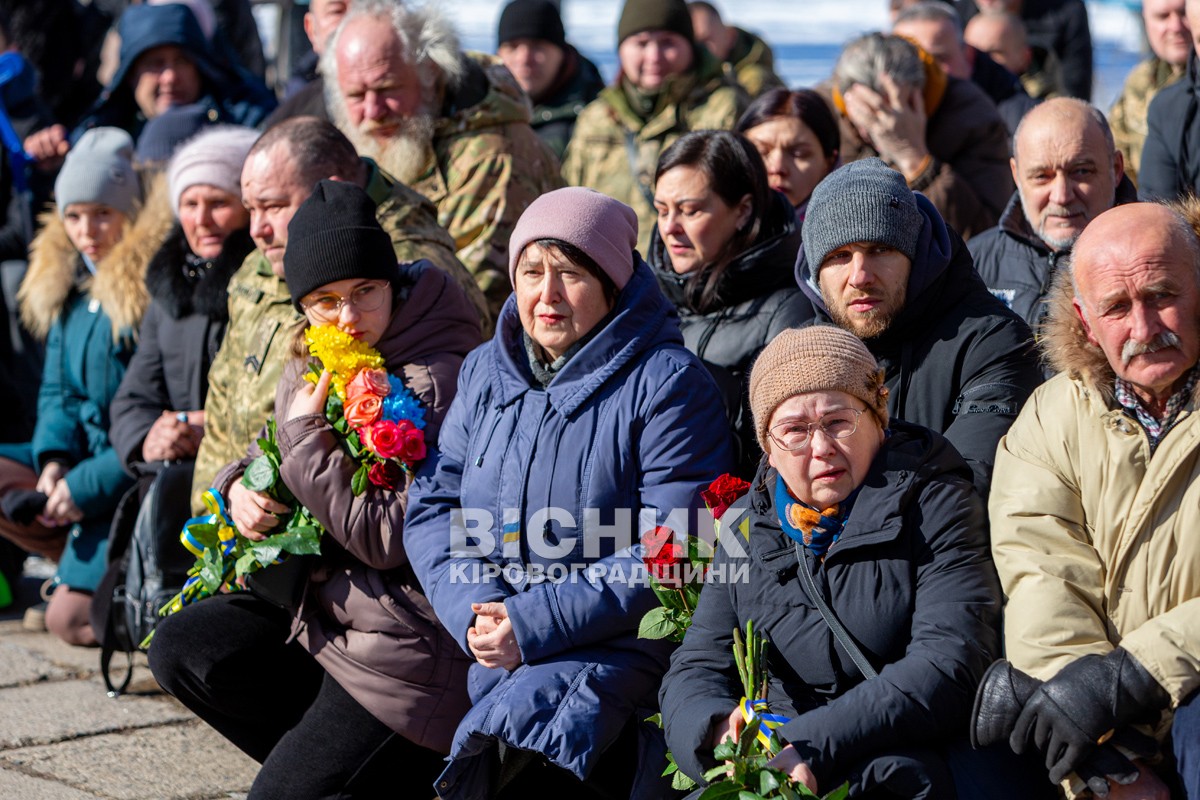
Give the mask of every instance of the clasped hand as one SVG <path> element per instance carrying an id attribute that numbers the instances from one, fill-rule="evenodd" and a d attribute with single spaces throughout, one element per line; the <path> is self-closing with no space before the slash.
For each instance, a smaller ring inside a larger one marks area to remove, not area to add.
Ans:
<path id="1" fill-rule="evenodd" d="M 522 663 L 522 657 L 505 604 L 501 602 L 489 602 L 487 603 L 472 603 L 471 609 L 476 615 L 475 623 L 467 632 L 468 645 L 477 662 L 490 669 L 501 668 L 511 671 Z"/>

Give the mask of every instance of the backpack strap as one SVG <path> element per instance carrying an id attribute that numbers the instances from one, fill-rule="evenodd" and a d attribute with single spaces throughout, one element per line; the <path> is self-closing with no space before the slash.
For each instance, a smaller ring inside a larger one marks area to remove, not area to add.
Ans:
<path id="1" fill-rule="evenodd" d="M 818 588 L 812 576 L 805 550 L 800 543 L 796 542 L 795 547 L 798 564 L 798 570 L 801 584 L 840 644 L 848 654 L 864 677 L 869 680 L 879 676 L 864 654 L 826 602 Z"/>
<path id="2" fill-rule="evenodd" d="M 127 663 L 125 674 L 119 686 L 115 686 L 111 678 L 110 664 L 116 649 L 108 645 L 104 645 L 101 650 L 100 661 L 100 671 L 109 697 L 116 698 L 126 691 L 131 681 L 134 667 L 133 652 L 126 652 Z"/>

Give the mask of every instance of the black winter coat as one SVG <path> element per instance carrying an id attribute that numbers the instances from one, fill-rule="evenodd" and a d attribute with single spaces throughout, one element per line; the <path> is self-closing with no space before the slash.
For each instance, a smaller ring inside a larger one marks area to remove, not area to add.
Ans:
<path id="1" fill-rule="evenodd" d="M 971 81 L 981 88 L 994 102 L 1010 135 L 1010 142 L 1021 119 L 1028 110 L 1037 105 L 1038 101 L 1030 96 L 1022 86 L 1020 78 L 996 62 L 986 52 L 976 51 L 971 77 Z"/>
<path id="2" fill-rule="evenodd" d="M 967 244 L 976 270 L 990 291 L 1024 319 L 1035 331 L 1048 311 L 1047 298 L 1059 262 L 1070 250 L 1055 251 L 1043 242 L 1028 222 L 1018 192 L 1014 192 L 997 226 L 971 239 Z M 1137 201 L 1137 191 L 1128 177 L 1122 177 L 1115 194 L 1115 205 Z"/>
<path id="3" fill-rule="evenodd" d="M 1186 77 L 1161 90 L 1150 103 L 1147 119 L 1148 129 L 1138 173 L 1138 193 L 1143 200 L 1177 200 L 1189 194 L 1200 194 L 1200 98 L 1200 67 L 1194 52 L 1189 59 Z"/>
<path id="4" fill-rule="evenodd" d="M 112 424 L 108 435 L 126 470 L 136 476 L 140 471 L 142 443 L 153 424 L 165 410 L 202 410 L 208 389 L 208 370 L 223 338 L 228 318 L 226 284 L 255 246 L 246 230 L 236 231 L 226 240 L 222 253 L 214 260 L 189 263 L 190 249 L 178 224 L 148 265 L 146 280 L 152 299 L 142 323 L 137 349 L 111 405 Z"/>
<path id="5" fill-rule="evenodd" d="M 986 498 L 997 444 L 1042 378 L 1029 326 L 989 292 L 972 265 L 971 257 L 961 238 L 945 224 L 926 197 L 917 193 L 918 206 L 925 217 L 909 279 L 905 306 L 882 335 L 864 341 L 885 372 L 890 416 L 939 431 L 958 449 L 975 473 L 975 485 Z M 829 314 L 812 280 L 808 265 L 802 254 L 797 266 L 797 279 L 814 305 L 816 321 L 830 322 Z"/>
<path id="6" fill-rule="evenodd" d="M 676 307 L 685 346 L 706 364 L 722 389 L 729 416 L 740 445 L 740 473 L 747 478 L 753 476 L 760 454 L 748 405 L 749 371 L 760 350 L 782 330 L 802 324 L 812 316 L 811 304 L 795 282 L 794 267 L 801 244 L 801 231 L 794 209 L 782 193 L 772 192 L 773 203 L 763 219 L 762 229 L 755 241 L 729 264 L 722 276 L 716 308 L 698 311 L 687 290 L 688 276 L 675 274 L 657 226 L 652 230 L 648 258 L 662 291 Z"/>
<path id="7" fill-rule="evenodd" d="M 749 539 L 741 559 L 719 545 L 710 583 L 703 591 L 692 625 L 673 658 L 659 694 L 667 742 L 682 771 L 696 779 L 714 763 L 706 743 L 714 724 L 728 715 L 742 694 L 732 656 L 732 630 L 750 620 L 770 639 L 768 700 L 772 711 L 791 719 L 777 731 L 809 763 L 821 787 L 833 788 L 860 771 L 865 764 L 901 750 L 934 749 L 966 736 L 975 689 L 985 669 L 1000 652 L 1000 587 L 989 551 L 984 503 L 971 484 L 971 471 L 945 439 L 929 430 L 896 421 L 867 475 L 839 540 L 829 549 L 823 564 L 804 556 L 820 592 L 880 676 L 866 681 L 841 646 L 800 583 L 795 543 L 781 529 L 773 500 L 777 472 L 763 461 L 751 495 Z"/>
<path id="8" fill-rule="evenodd" d="M 543 141 L 550 146 L 560 161 L 564 158 L 566 148 L 572 136 L 576 120 L 585 106 L 595 99 L 604 87 L 604 81 L 596 65 L 569 45 L 566 54 L 567 66 L 572 72 L 556 86 L 549 89 L 550 94 L 533 104 L 531 116 L 531 126 Z"/>

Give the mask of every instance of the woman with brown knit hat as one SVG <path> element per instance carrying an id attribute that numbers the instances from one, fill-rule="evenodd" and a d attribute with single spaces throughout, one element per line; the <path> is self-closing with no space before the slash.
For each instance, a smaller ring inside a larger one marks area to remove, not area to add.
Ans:
<path id="1" fill-rule="evenodd" d="M 965 461 L 940 434 L 889 418 L 882 372 L 860 339 L 832 325 L 785 330 L 765 348 L 752 369 L 749 389 L 756 434 L 765 454 L 744 505 L 751 521 L 745 549 L 719 546 L 710 584 L 704 589 L 693 622 L 665 677 L 660 698 L 668 744 L 682 771 L 698 780 L 713 764 L 713 747 L 742 728 L 731 632 L 751 619 L 769 641 L 769 712 L 788 718 L 775 732 L 783 748 L 772 764 L 821 794 L 850 781 L 850 796 L 927 798 L 1039 796 L 1036 786 L 1026 795 L 1005 778 L 983 786 L 980 775 L 995 777 L 993 754 L 972 752 L 966 743 L 973 688 L 999 649 L 1000 590 L 988 550 L 985 510 Z M 836 635 L 830 622 L 844 626 L 845 640 Z"/>

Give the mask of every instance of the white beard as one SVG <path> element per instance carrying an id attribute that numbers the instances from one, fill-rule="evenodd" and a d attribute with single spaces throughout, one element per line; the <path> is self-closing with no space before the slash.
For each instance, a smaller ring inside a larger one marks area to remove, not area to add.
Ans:
<path id="1" fill-rule="evenodd" d="M 384 170 L 408 187 L 414 184 L 427 170 L 433 155 L 432 145 L 436 118 L 424 108 L 415 115 L 399 121 L 401 126 L 392 137 L 382 142 L 360 127 L 353 125 L 349 120 L 343 102 L 327 102 L 333 122 L 349 139 L 360 156 L 371 158 Z"/>

